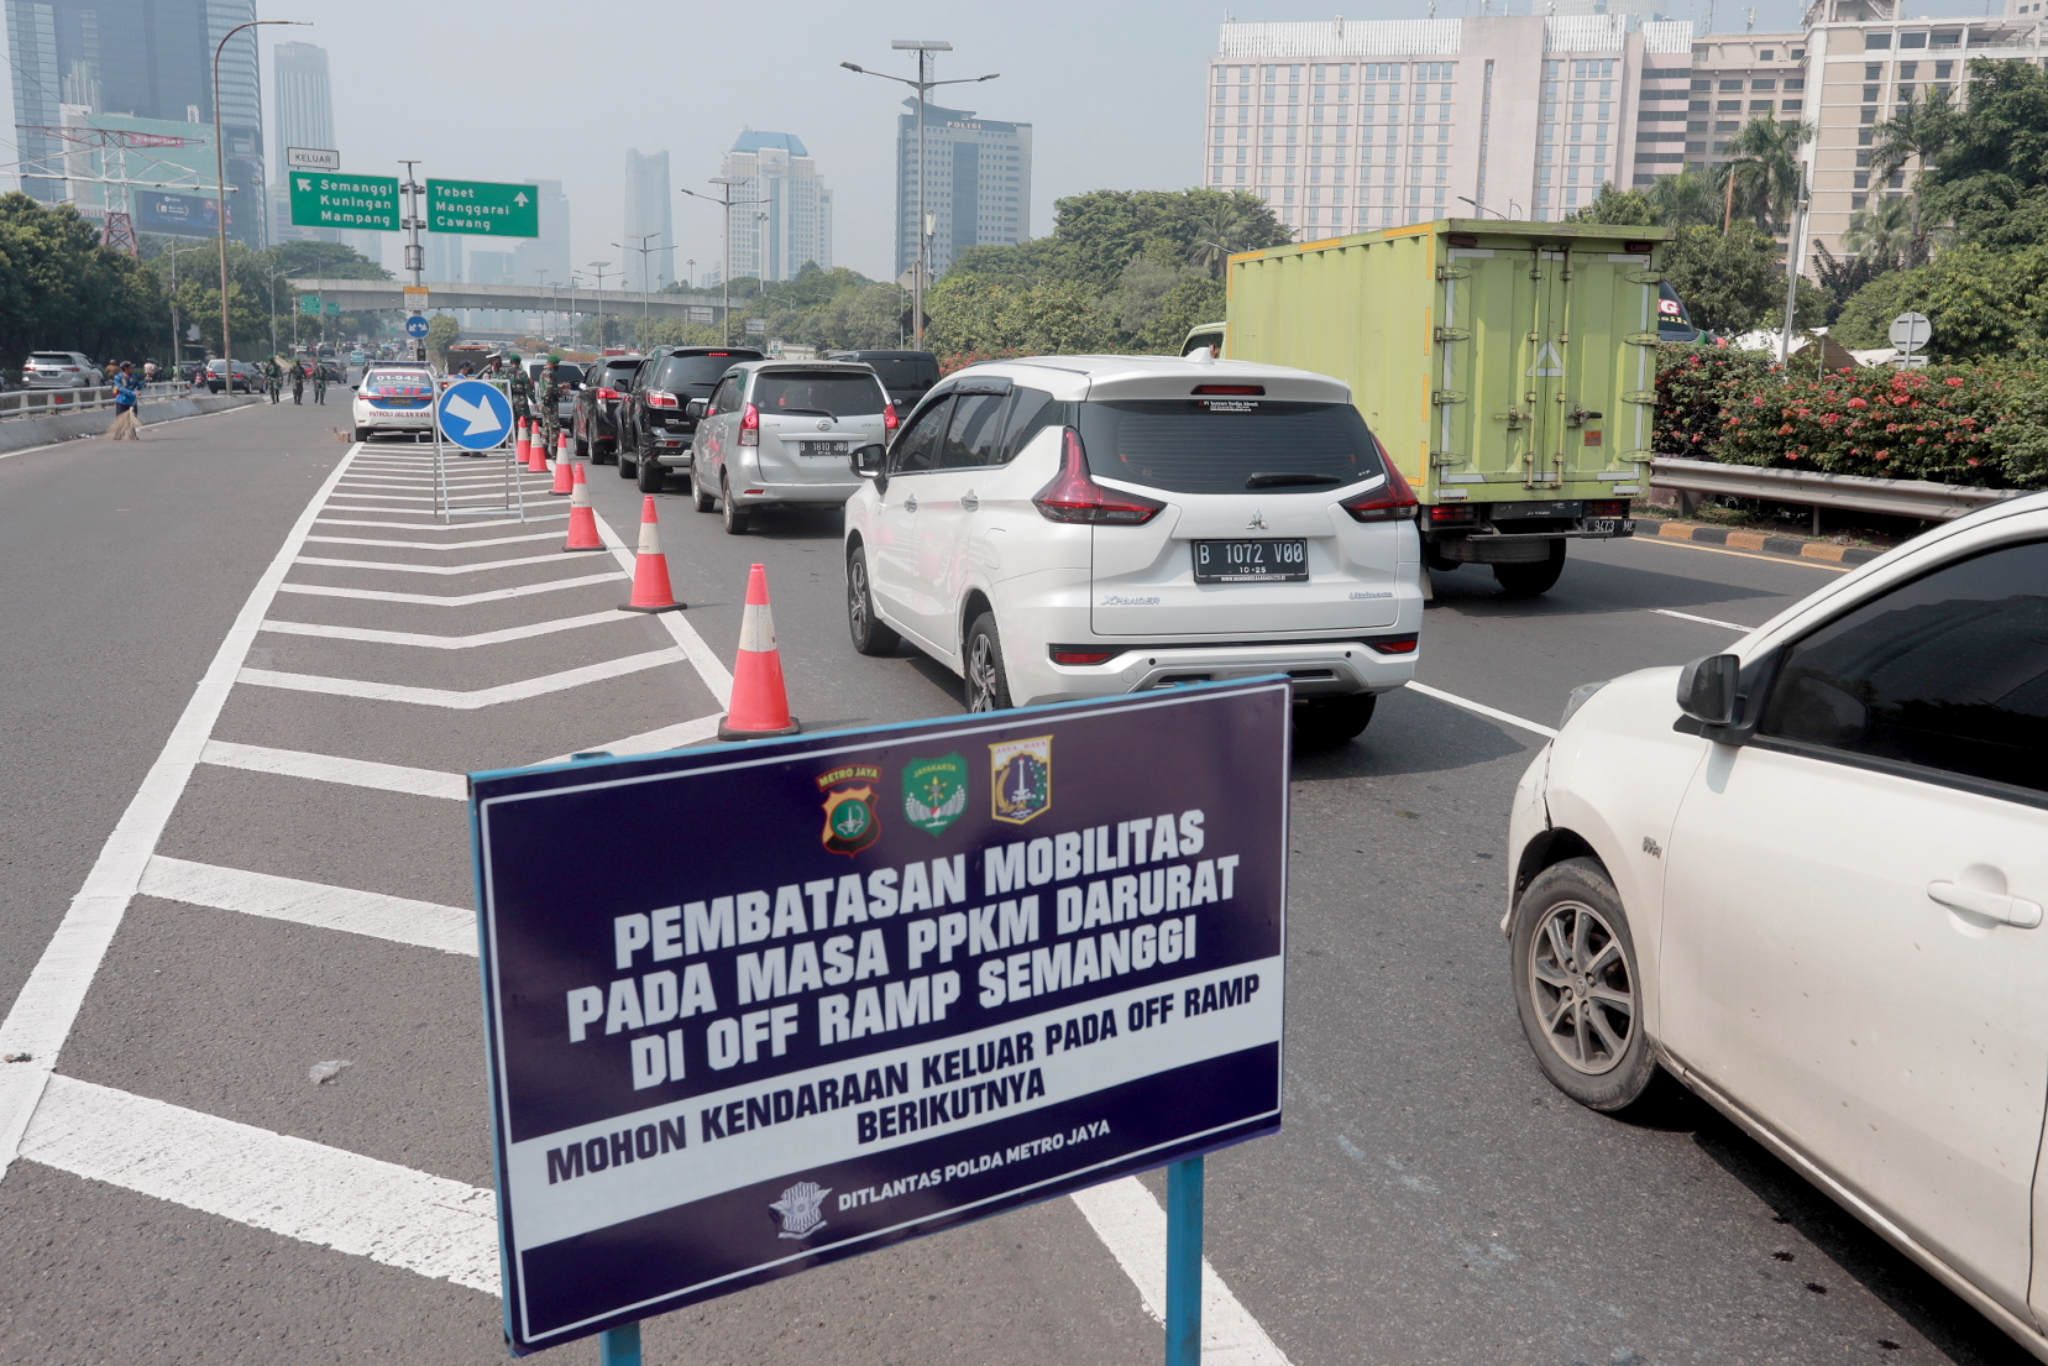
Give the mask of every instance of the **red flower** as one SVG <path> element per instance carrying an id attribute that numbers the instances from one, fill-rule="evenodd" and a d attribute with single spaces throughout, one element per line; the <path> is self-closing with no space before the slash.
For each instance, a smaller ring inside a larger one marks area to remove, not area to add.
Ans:
<path id="1" fill-rule="evenodd" d="M 1960 377 L 1948 377 L 1945 382 L 1948 387 L 1955 388 L 1963 387 L 1965 381 Z"/>
<path id="2" fill-rule="evenodd" d="M 1789 461 L 1796 461 L 1799 457 L 1798 452 L 1788 452 L 1785 458 Z"/>
<path id="3" fill-rule="evenodd" d="M 1855 409 L 1864 409 L 1869 406 L 1866 399 L 1859 397 L 1849 399 L 1848 407 Z M 1760 404 L 1761 400 L 1757 400 Z"/>
<path id="4" fill-rule="evenodd" d="M 1966 457 L 1966 464 L 1971 467 L 1976 467 L 1980 463 L 1978 459 L 1974 457 Z"/>
<path id="5" fill-rule="evenodd" d="M 1881 461 L 1889 459 L 1890 453 L 1888 449 L 1881 449 L 1875 452 L 1875 459 Z"/>

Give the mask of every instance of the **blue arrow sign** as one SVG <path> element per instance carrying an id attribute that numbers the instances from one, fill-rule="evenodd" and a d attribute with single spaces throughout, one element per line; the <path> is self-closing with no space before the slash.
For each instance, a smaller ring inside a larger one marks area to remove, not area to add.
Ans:
<path id="1" fill-rule="evenodd" d="M 429 327 L 427 319 L 420 315 L 411 315 L 406 324 L 406 330 L 408 335 L 415 338 L 423 338 L 428 335 Z"/>
<path id="2" fill-rule="evenodd" d="M 454 444 L 470 450 L 492 449 L 505 443 L 511 432 L 512 411 L 509 399 L 495 387 L 483 381 L 471 379 L 452 383 L 437 400 L 437 417 L 443 434 Z"/>

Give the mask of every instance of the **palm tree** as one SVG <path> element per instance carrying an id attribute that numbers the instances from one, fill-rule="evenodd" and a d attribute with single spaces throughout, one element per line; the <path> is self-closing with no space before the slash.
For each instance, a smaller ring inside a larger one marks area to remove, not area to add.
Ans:
<path id="1" fill-rule="evenodd" d="M 1190 264 L 1209 273 L 1214 277 L 1221 278 L 1227 257 L 1236 251 L 1234 225 L 1228 212 L 1220 211 L 1196 218 L 1194 240 L 1190 248 Z"/>
<path id="2" fill-rule="evenodd" d="M 1855 215 L 1841 240 L 1843 247 L 1857 256 L 1897 260 L 1905 269 L 1926 265 L 1936 248 L 1947 245 L 1952 236 L 1952 229 L 1929 222 L 1917 194 L 1878 195 Z"/>
<path id="3" fill-rule="evenodd" d="M 1803 122 L 1781 122 L 1766 115 L 1749 121 L 1731 141 L 1723 221 L 1724 232 L 1731 226 L 1738 196 L 1763 231 L 1775 233 L 1787 222 L 1802 188 L 1802 166 L 1799 150 L 1810 131 Z"/>
<path id="4" fill-rule="evenodd" d="M 1648 193 L 1659 223 L 1674 229 L 1689 226 L 1710 226 L 1722 220 L 1723 187 L 1727 177 L 1725 168 L 1712 165 L 1686 168 L 1677 174 L 1659 177 Z"/>
<path id="5" fill-rule="evenodd" d="M 1947 89 L 1938 87 L 1930 91 L 1923 103 L 1909 96 L 1888 120 L 1876 127 L 1869 159 L 1872 179 L 1882 185 L 1895 172 L 1909 168 L 1917 175 L 1953 141 L 1954 111 Z"/>

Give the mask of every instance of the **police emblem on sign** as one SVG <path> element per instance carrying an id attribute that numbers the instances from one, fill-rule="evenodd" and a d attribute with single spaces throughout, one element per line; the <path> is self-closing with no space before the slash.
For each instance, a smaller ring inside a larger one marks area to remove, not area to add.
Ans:
<path id="1" fill-rule="evenodd" d="M 968 801 L 968 765 L 961 755 L 955 753 L 936 758 L 911 760 L 904 768 L 904 815 L 912 824 L 937 836 L 965 813 Z"/>
<path id="2" fill-rule="evenodd" d="M 1026 823 L 1047 811 L 1051 803 L 1051 735 L 1029 739 L 991 744 L 992 814 L 995 819 L 1014 824 Z"/>
<path id="3" fill-rule="evenodd" d="M 822 1202 L 831 1190 L 807 1181 L 798 1183 L 786 1189 L 777 1201 L 770 1202 L 770 1208 L 781 1216 L 781 1228 L 777 1237 L 784 1239 L 802 1239 L 826 1224 L 821 1212 Z"/>
<path id="4" fill-rule="evenodd" d="M 871 846 L 879 838 L 881 827 L 875 796 L 881 777 L 880 769 L 867 765 L 851 765 L 820 775 L 816 780 L 820 791 L 825 794 L 822 841 L 826 850 L 851 856 Z"/>

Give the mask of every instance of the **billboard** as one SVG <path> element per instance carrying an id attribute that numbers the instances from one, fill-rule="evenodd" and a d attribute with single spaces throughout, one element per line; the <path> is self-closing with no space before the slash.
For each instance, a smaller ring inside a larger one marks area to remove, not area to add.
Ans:
<path id="1" fill-rule="evenodd" d="M 193 236 L 215 236 L 219 230 L 217 200 L 207 197 L 138 190 L 135 194 L 135 226 L 140 232 Z M 232 210 L 228 220 L 232 227 Z"/>
<path id="2" fill-rule="evenodd" d="M 520 1354 L 1277 1130 L 1280 1121 L 1290 688 L 1279 679 L 472 777 L 472 812 L 508 1342 Z"/>

